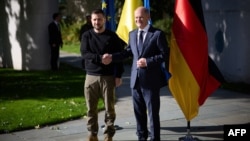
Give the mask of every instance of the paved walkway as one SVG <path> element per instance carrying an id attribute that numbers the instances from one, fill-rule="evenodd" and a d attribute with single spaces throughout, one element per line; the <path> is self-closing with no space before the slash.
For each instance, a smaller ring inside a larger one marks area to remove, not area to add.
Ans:
<path id="1" fill-rule="evenodd" d="M 223 141 L 223 125 L 228 124 L 241 124 L 250 123 L 250 95 L 241 93 L 234 92 L 222 89 L 218 89 L 207 99 L 204 105 L 200 107 L 198 116 L 191 121 L 191 134 L 195 141 Z M 84 141 L 87 135 L 86 124 L 86 119 L 79 119 L 38 129 L 27 130 L 23 131 L 6 134 L 0 134 L 0 141 Z M 123 79 L 123 85 L 117 89 L 117 99 L 116 108 L 117 118 L 116 122 L 117 130 L 113 141 L 128 141 L 137 140 L 137 137 L 135 133 L 136 129 L 131 98 L 129 85 L 130 73 L 129 66 L 126 66 L 126 70 Z M 171 95 L 167 87 L 166 87 L 161 90 L 161 108 L 160 112 L 161 128 L 161 137 L 162 141 L 176 141 L 187 135 L 187 122 L 183 114 L 175 100 Z M 71 54 L 61 53 L 61 61 L 69 63 L 77 67 L 80 65 L 80 56 Z M 101 141 L 103 140 L 101 125 L 103 125 L 104 112 L 99 112 L 99 122 L 100 126 L 99 139 Z"/>

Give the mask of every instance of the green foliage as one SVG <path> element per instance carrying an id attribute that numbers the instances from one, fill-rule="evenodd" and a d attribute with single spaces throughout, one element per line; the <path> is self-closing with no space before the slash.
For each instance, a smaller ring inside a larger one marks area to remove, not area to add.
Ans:
<path id="1" fill-rule="evenodd" d="M 81 69 L 75 68 L 65 64 L 60 64 L 60 71 L 18 71 L 10 69 L 0 69 L 0 133 L 3 133 L 32 128 L 37 128 L 48 125 L 61 122 L 83 117 L 86 113 L 86 107 L 83 88 L 84 84 L 85 74 Z M 104 107 L 102 103 L 98 103 L 99 111 Z"/>
<path id="2" fill-rule="evenodd" d="M 65 45 L 71 44 L 75 44 L 79 42 L 78 38 L 81 25 L 85 22 L 85 16 L 87 13 L 91 13 L 92 10 L 97 8 L 101 8 L 101 1 L 99 0 L 80 0 L 76 1 L 68 0 L 62 0 L 64 1 L 60 1 L 60 5 L 59 8 L 64 18 L 63 21 L 62 29 L 62 33 L 64 44 Z M 168 24 L 170 19 L 164 17 L 172 17 L 173 15 L 174 4 L 175 0 L 162 0 L 160 1 L 150 1 L 150 14 L 153 21 L 156 21 L 155 25 L 165 31 L 168 37 L 169 37 L 169 33 L 170 28 Z M 120 1 L 115 1 L 115 19 L 119 19 L 119 18 L 121 14 L 124 3 L 125 0 L 118 0 Z"/>
<path id="3" fill-rule="evenodd" d="M 62 36 L 64 44 L 65 45 L 74 44 L 79 43 L 79 36 L 81 25 L 84 23 L 80 22 L 71 23 L 66 24 L 66 22 L 63 22 L 61 28 L 62 28 L 61 32 L 62 30 Z"/>
<path id="4" fill-rule="evenodd" d="M 168 41 L 170 40 L 171 33 L 172 19 L 173 18 L 163 18 L 165 19 L 158 20 L 153 23 L 154 26 L 164 31 L 167 37 Z"/>
<path id="5" fill-rule="evenodd" d="M 154 22 L 155 21 L 162 19 L 166 17 L 173 17 L 174 10 L 174 6 L 175 0 L 159 0 L 161 1 L 155 0 L 150 0 L 150 12 L 151 18 Z"/>

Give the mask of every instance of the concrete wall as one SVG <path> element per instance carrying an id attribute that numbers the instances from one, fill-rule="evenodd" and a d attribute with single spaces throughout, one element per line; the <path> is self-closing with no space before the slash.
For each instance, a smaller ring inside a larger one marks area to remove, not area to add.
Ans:
<path id="1" fill-rule="evenodd" d="M 52 15 L 54 12 L 58 12 L 58 0 L 22 0 L 24 1 L 16 0 L 1 0 L 0 5 L 1 12 L 0 29 L 0 64 L 4 67 L 10 67 L 19 70 L 46 70 L 50 68 L 49 61 L 50 63 L 50 51 L 48 43 L 48 32 L 47 28 L 48 24 L 52 21 Z"/>
<path id="2" fill-rule="evenodd" d="M 202 0 L 205 22 L 208 35 L 209 45 L 209 52 L 211 57 L 215 62 L 223 74 L 226 80 L 230 82 L 243 82 L 250 83 L 250 27 L 249 29 L 250 21 L 250 0 Z"/>

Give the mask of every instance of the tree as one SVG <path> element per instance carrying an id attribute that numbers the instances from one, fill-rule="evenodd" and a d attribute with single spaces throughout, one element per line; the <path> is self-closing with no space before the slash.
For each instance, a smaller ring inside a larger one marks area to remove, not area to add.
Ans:
<path id="1" fill-rule="evenodd" d="M 66 26 L 65 29 L 67 33 L 67 37 L 64 38 L 64 41 L 77 41 L 77 38 L 79 33 L 80 25 L 84 23 L 85 21 L 85 15 L 91 13 L 91 11 L 97 8 L 101 8 L 101 4 L 102 0 L 61 0 L 59 9 L 61 12 L 63 16 L 63 20 Z M 173 14 L 174 4 L 174 0 L 150 0 L 150 6 L 151 18 L 154 26 L 158 27 L 166 32 L 166 34 L 170 34 L 170 28 L 172 20 Z M 117 21 L 117 25 L 119 21 L 119 20 L 125 0 L 115 0 L 115 8 L 116 14 L 115 14 Z"/>

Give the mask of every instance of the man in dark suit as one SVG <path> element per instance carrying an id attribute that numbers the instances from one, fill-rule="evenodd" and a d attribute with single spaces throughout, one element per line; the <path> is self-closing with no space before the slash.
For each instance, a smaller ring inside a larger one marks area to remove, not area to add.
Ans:
<path id="1" fill-rule="evenodd" d="M 91 21 L 91 16 L 92 15 L 88 14 L 84 17 L 86 18 L 86 23 L 85 24 L 81 26 L 79 36 L 79 40 L 81 43 L 82 35 L 82 34 L 90 29 L 94 28 L 93 27 Z"/>
<path id="2" fill-rule="evenodd" d="M 50 62 L 52 71 L 53 70 L 58 70 L 58 64 L 59 66 L 58 60 L 59 62 L 59 48 L 62 47 L 63 43 L 60 29 L 60 25 L 61 15 L 58 13 L 54 13 L 53 16 L 53 21 L 48 25 L 49 39 L 49 43 L 51 50 L 51 57 Z"/>
<path id="3" fill-rule="evenodd" d="M 131 71 L 131 81 L 130 86 L 132 91 L 132 95 L 134 108 L 134 112 L 137 124 L 137 133 L 139 141 L 146 141 L 149 135 L 149 132 L 147 128 L 147 122 L 149 117 L 150 125 L 150 133 L 151 141 L 160 141 L 160 119 L 159 115 L 160 107 L 160 88 L 167 85 L 167 81 L 165 77 L 162 69 L 162 65 L 168 58 L 169 54 L 169 50 L 165 35 L 163 31 L 159 30 L 148 24 L 148 22 L 150 19 L 150 13 L 146 8 L 142 7 L 138 7 L 135 11 L 135 22 L 138 28 L 134 30 L 129 33 L 129 40 L 127 48 L 123 52 L 110 55 L 111 54 L 107 54 L 103 57 L 106 58 L 106 63 L 109 63 L 111 61 L 119 61 L 124 59 L 130 56 L 133 56 L 133 59 Z"/>

